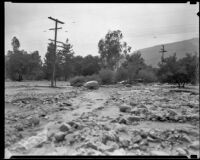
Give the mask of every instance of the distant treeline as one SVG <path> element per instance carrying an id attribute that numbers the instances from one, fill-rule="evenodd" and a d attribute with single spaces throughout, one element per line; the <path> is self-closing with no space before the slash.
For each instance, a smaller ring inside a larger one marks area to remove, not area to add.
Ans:
<path id="1" fill-rule="evenodd" d="M 96 80 L 103 84 L 111 84 L 126 80 L 130 84 L 138 81 L 146 83 L 154 82 L 169 83 L 174 83 L 184 87 L 185 82 L 195 84 L 199 82 L 199 56 L 187 53 L 182 59 L 177 59 L 176 54 L 166 58 L 158 64 L 159 68 L 154 68 L 145 64 L 140 52 L 131 52 L 131 48 L 126 42 L 122 41 L 123 37 L 122 33 L 119 29 L 115 31 L 109 31 L 104 38 L 100 40 L 98 44 L 99 56 L 95 56 L 89 55 L 84 57 L 80 56 L 76 56 L 68 39 L 63 44 L 61 49 L 56 52 L 56 80 L 70 80 L 70 82 L 84 82 L 88 80 Z M 54 44 L 49 42 L 45 56 L 44 63 L 42 63 L 38 50 L 30 53 L 20 49 L 20 41 L 14 36 L 11 43 L 13 49 L 12 51 L 8 51 L 5 57 L 5 78 L 15 81 L 30 80 L 50 80 L 52 76 L 54 48 Z"/>

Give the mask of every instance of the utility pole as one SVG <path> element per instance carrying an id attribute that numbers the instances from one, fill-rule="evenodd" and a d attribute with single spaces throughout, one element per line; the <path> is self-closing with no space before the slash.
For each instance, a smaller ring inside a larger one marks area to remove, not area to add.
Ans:
<path id="1" fill-rule="evenodd" d="M 57 19 L 51 17 L 47 17 L 50 19 L 54 21 L 55 21 L 55 28 L 48 29 L 51 30 L 55 30 L 54 46 L 54 56 L 53 69 L 51 83 L 51 87 L 54 87 L 54 83 L 55 81 L 55 85 L 56 87 L 55 74 L 55 69 L 56 55 L 56 44 L 57 40 L 56 42 L 57 38 L 57 31 L 58 29 L 62 29 L 63 28 L 59 28 L 57 27 L 58 23 L 63 24 L 65 23 L 63 22 L 62 22 Z"/>
<path id="2" fill-rule="evenodd" d="M 164 48 L 164 45 L 162 45 L 162 47 L 160 51 L 158 52 L 162 53 L 161 59 L 162 65 L 164 61 L 164 53 L 167 52 Z"/>

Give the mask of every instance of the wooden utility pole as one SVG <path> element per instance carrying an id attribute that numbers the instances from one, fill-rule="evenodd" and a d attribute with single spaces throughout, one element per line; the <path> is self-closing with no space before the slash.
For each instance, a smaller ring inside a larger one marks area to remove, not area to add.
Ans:
<path id="1" fill-rule="evenodd" d="M 164 48 L 164 45 L 162 45 L 162 47 L 160 51 L 158 52 L 162 53 L 161 60 L 162 64 L 164 61 L 164 53 L 167 52 Z"/>
<path id="2" fill-rule="evenodd" d="M 56 55 L 56 44 L 57 40 L 56 42 L 57 38 L 57 31 L 58 29 L 62 29 L 63 28 L 59 28 L 57 27 L 58 23 L 63 24 L 65 23 L 63 22 L 62 22 L 57 19 L 51 17 L 47 17 L 50 19 L 54 21 L 55 21 L 55 28 L 48 29 L 51 30 L 55 30 L 54 46 L 54 58 L 53 67 L 52 76 L 51 83 L 51 87 L 54 87 L 54 83 L 55 81 L 55 85 L 56 87 L 55 74 L 55 69 Z"/>

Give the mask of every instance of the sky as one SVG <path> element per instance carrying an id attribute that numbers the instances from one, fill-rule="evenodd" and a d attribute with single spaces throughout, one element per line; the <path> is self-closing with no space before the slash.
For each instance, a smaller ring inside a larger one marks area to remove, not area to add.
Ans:
<path id="1" fill-rule="evenodd" d="M 112 3 L 108 4 L 104 3 L 95 4 L 89 3 L 28 3 L 18 3 L 4 2 L 5 12 L 5 55 L 8 50 L 12 50 L 11 43 L 12 38 L 15 36 L 20 40 L 20 48 L 30 52 L 37 50 L 43 59 L 45 55 L 49 41 L 48 39 L 54 39 L 54 31 L 48 29 L 55 27 L 55 22 L 49 19 L 50 16 L 65 23 L 57 25 L 63 29 L 59 29 L 57 35 L 57 40 L 60 41 L 65 42 L 67 37 L 72 45 L 75 55 L 85 56 L 90 54 L 95 56 L 98 55 L 98 44 L 99 40 L 105 37 L 106 33 L 110 30 L 121 30 L 123 35 L 123 41 L 125 41 L 132 47 L 132 51 L 161 44 L 184 40 L 196 37 L 199 37 L 199 17 L 196 15 L 199 10 L 199 3 L 192 5 L 188 3 L 168 3 L 147 4 L 139 3 Z"/>

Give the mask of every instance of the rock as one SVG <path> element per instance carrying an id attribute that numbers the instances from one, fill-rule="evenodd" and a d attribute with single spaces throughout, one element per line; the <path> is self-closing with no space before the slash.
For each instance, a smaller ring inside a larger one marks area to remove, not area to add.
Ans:
<path id="1" fill-rule="evenodd" d="M 180 140 L 187 143 L 190 143 L 191 141 L 190 137 L 186 135 L 184 135 L 180 137 Z"/>
<path id="2" fill-rule="evenodd" d="M 54 135 L 56 142 L 59 142 L 64 140 L 65 138 L 65 136 L 66 134 L 62 132 L 58 132 L 54 134 Z"/>
<path id="3" fill-rule="evenodd" d="M 62 123 L 64 124 L 61 124 L 60 128 L 59 126 L 60 131 L 65 132 L 70 130 L 71 128 L 72 127 L 68 124 L 66 123 Z"/>
<path id="4" fill-rule="evenodd" d="M 12 153 L 7 149 L 5 149 L 5 157 L 3 158 L 7 159 L 11 159 L 10 158 L 12 155 Z"/>
<path id="5" fill-rule="evenodd" d="M 176 153 L 177 151 L 178 155 L 182 156 L 186 156 L 187 154 L 187 153 L 184 149 L 179 147 L 180 148 L 176 148 Z"/>
<path id="6" fill-rule="evenodd" d="M 30 137 L 26 139 L 22 140 L 18 143 L 18 145 L 21 149 L 21 147 L 27 149 L 25 150 L 30 150 L 30 149 L 38 146 L 42 146 L 40 145 L 47 141 L 47 131 L 45 130 L 35 136 Z"/>
<path id="7" fill-rule="evenodd" d="M 17 130 L 18 131 L 23 131 L 23 125 L 22 124 L 19 124 L 15 125 L 15 127 Z"/>
<path id="8" fill-rule="evenodd" d="M 131 122 L 140 121 L 140 117 L 138 116 L 131 116 L 127 118 L 129 122 L 130 121 Z"/>
<path id="9" fill-rule="evenodd" d="M 98 147 L 94 144 L 95 143 L 89 142 L 85 144 L 84 143 L 83 147 L 90 148 L 95 149 L 93 150 L 98 150 Z"/>
<path id="10" fill-rule="evenodd" d="M 130 140 L 134 143 L 140 143 L 140 142 L 142 139 L 143 138 L 139 135 L 138 135 L 134 137 Z"/>
<path id="11" fill-rule="evenodd" d="M 68 102 L 63 102 L 63 105 L 70 106 L 72 106 L 72 103 Z"/>
<path id="12" fill-rule="evenodd" d="M 97 81 L 89 81 L 85 83 L 84 86 L 85 87 L 88 89 L 98 89 L 99 87 L 99 85 Z"/>
<path id="13" fill-rule="evenodd" d="M 128 148 L 130 144 L 130 140 L 127 138 L 123 137 L 119 137 L 119 141 L 121 145 L 121 147 L 125 147 Z"/>
<path id="14" fill-rule="evenodd" d="M 189 147 L 190 147 L 190 148 L 195 150 L 199 150 L 200 146 L 199 144 L 200 142 L 198 141 L 194 141 L 194 143 L 193 141 Z"/>
<path id="15" fill-rule="evenodd" d="M 126 119 L 121 117 L 118 122 L 121 124 L 128 124 L 127 120 Z"/>
<path id="16" fill-rule="evenodd" d="M 128 87 L 132 87 L 132 85 L 131 84 L 127 84 L 124 86 Z"/>
<path id="17" fill-rule="evenodd" d="M 130 105 L 134 107 L 135 106 L 137 106 L 137 103 L 133 102 L 130 102 Z"/>
<path id="18" fill-rule="evenodd" d="M 65 136 L 65 140 L 70 144 L 72 144 L 76 141 L 73 134 L 68 134 L 66 135 Z M 82 141 L 83 140 L 81 136 L 80 140 Z"/>
<path id="19" fill-rule="evenodd" d="M 120 112 L 130 112 L 131 111 L 131 107 L 127 106 L 120 106 L 119 108 Z"/>
<path id="20" fill-rule="evenodd" d="M 169 154 L 163 151 L 158 150 L 154 150 L 150 152 L 151 155 L 160 156 L 162 156 L 169 155 Z"/>
<path id="21" fill-rule="evenodd" d="M 27 119 L 32 126 L 34 126 L 39 125 L 40 121 L 39 117 L 37 116 L 31 116 L 27 118 Z"/>
<path id="22" fill-rule="evenodd" d="M 72 127 L 76 129 L 80 128 L 80 124 L 76 123 L 78 122 L 71 121 L 67 123 Z"/>
<path id="23" fill-rule="evenodd" d="M 102 143 L 106 144 L 108 140 L 109 141 L 118 141 L 119 139 L 119 137 L 117 137 L 115 132 L 111 130 L 112 131 L 108 131 L 108 132 L 103 134 L 102 139 Z"/>

